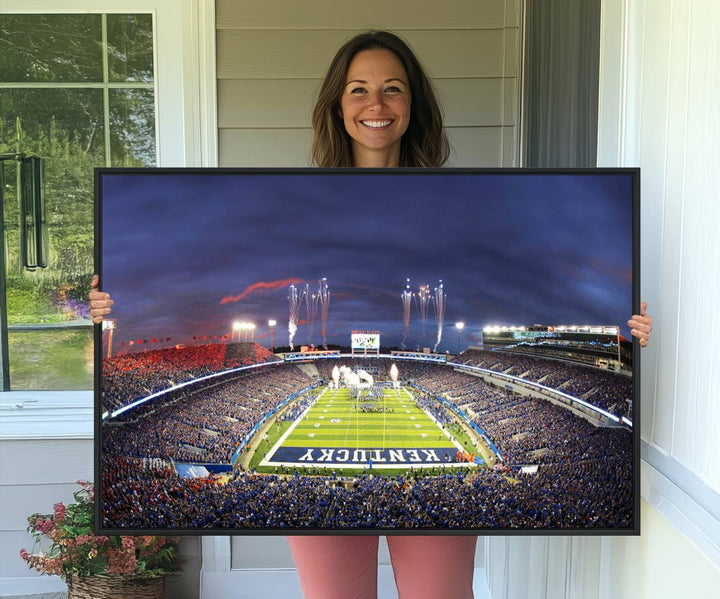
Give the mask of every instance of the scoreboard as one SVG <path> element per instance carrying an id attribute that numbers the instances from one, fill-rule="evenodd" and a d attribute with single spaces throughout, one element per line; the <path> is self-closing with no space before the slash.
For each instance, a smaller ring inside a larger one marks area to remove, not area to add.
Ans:
<path id="1" fill-rule="evenodd" d="M 357 351 L 379 353 L 380 347 L 380 331 L 371 331 L 353 330 L 351 333 L 351 348 L 353 353 Z"/>

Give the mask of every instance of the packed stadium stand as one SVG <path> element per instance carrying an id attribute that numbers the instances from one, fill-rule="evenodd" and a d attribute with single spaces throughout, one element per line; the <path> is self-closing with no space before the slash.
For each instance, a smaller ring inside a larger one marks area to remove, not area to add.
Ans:
<path id="1" fill-rule="evenodd" d="M 417 403 L 440 422 L 449 422 L 460 409 L 498 448 L 501 462 L 497 468 L 463 468 L 449 474 L 441 469 L 386 476 L 359 474 L 350 479 L 323 468 L 307 476 L 285 466 L 265 475 L 234 468 L 231 482 L 222 482 L 215 476 L 188 479 L 179 476 L 173 465 L 180 462 L 229 464 L 241 439 L 286 399 L 317 384 L 317 375 L 329 382 L 333 366 L 341 364 L 371 372 L 377 381 L 387 381 L 391 359 L 347 357 L 312 361 L 312 368 L 288 362 L 225 375 L 169 392 L 102 425 L 102 473 L 103 521 L 105 528 L 403 528 L 630 527 L 632 523 L 632 432 L 626 428 L 599 427 L 548 401 L 516 394 L 445 364 L 418 362 L 398 362 L 402 381 L 413 388 Z M 103 362 L 103 406 L 111 409 L 188 380 L 241 365 L 260 363 L 276 357 L 254 344 L 235 344 L 227 346 L 212 345 L 121 356 Z M 622 414 L 633 389 L 630 379 L 620 374 L 526 355 L 471 349 L 457 357 L 457 362 L 519 377 L 567 392 Z M 318 395 L 316 391 L 304 391 L 282 416 L 283 420 L 296 420 Z M 449 411 L 435 399 L 441 397 L 454 408 Z M 527 466 L 538 466 L 536 474 L 525 473 Z"/>
<path id="2" fill-rule="evenodd" d="M 101 401 L 103 411 L 112 411 L 158 391 L 210 374 L 244 366 L 277 360 L 271 352 L 256 343 L 232 343 L 230 344 L 208 344 L 124 354 L 104 359 L 102 365 L 102 392 Z"/>
<path id="3" fill-rule="evenodd" d="M 534 357 L 507 352 L 470 349 L 459 355 L 456 361 L 461 363 L 511 375 L 559 390 L 584 400 L 621 417 L 627 413 L 633 390 L 632 381 L 630 377 L 607 370 L 540 357 Z"/>

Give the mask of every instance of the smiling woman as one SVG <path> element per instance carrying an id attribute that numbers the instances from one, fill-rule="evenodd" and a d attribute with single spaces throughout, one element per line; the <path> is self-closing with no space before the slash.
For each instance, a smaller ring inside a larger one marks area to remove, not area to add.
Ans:
<path id="1" fill-rule="evenodd" d="M 312 153 L 313 162 L 319 167 L 393 167 L 439 167 L 445 163 L 449 155 L 449 145 L 443 129 L 442 116 L 430 79 L 408 45 L 394 34 L 383 31 L 372 31 L 355 36 L 339 49 L 329 67 L 318 96 L 312 119 L 314 134 Z"/>
<path id="2" fill-rule="evenodd" d="M 410 115 L 411 99 L 410 89 L 407 83 L 407 75 L 400 61 L 392 52 L 382 49 L 364 51 L 357 54 L 351 63 L 347 75 L 348 80 L 341 99 L 341 114 L 346 131 L 352 139 L 351 145 L 355 162 L 375 167 L 384 167 L 399 163 L 401 140 L 408 127 Z"/>

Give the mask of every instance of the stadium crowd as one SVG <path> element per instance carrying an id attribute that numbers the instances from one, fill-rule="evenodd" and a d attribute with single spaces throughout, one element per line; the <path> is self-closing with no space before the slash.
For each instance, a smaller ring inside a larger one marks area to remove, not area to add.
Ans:
<path id="1" fill-rule="evenodd" d="M 103 452 L 136 457 L 158 457 L 186 462 L 205 463 L 229 463 L 235 448 L 257 423 L 291 395 L 309 386 L 314 381 L 292 364 L 263 367 L 263 368 L 234 376 L 229 380 L 195 390 L 184 388 L 141 405 L 125 414 L 115 422 L 105 424 L 102 434 Z"/>
<path id="2" fill-rule="evenodd" d="M 334 475 L 317 477 L 240 474 L 224 485 L 214 477 L 182 479 L 166 469 L 143 469 L 133 459 L 115 456 L 103 456 L 103 525 L 109 528 L 319 528 L 344 529 L 381 528 L 587 528 L 630 527 L 632 520 L 630 457 L 618 456 L 544 467 L 536 474 L 507 474 L 485 469 L 468 474 L 463 472 L 436 476 L 407 476 L 381 477 L 365 474 L 346 484 Z"/>
<path id="3" fill-rule="evenodd" d="M 103 359 L 101 400 L 103 411 L 115 410 L 151 394 L 200 377 L 238 367 L 275 360 L 275 356 L 266 349 L 256 343 L 232 343 L 230 344 L 207 344 L 195 346 L 176 347 L 144 352 L 126 353 Z"/>
<path id="4" fill-rule="evenodd" d="M 112 528 L 279 528 L 298 527 L 327 528 L 587 527 L 625 527 L 631 524 L 631 433 L 624 429 L 599 428 L 548 401 L 518 396 L 444 365 L 408 362 L 398 365 L 402 379 L 415 381 L 414 395 L 418 404 L 446 426 L 453 418 L 437 399 L 437 394 L 466 411 L 495 444 L 504 458 L 504 473 L 487 469 L 429 476 L 417 472 L 390 477 L 365 474 L 348 483 L 334 475 L 262 474 L 234 472 L 233 480 L 223 484 L 215 477 L 181 479 L 167 461 L 156 464 L 150 458 L 201 463 L 227 463 L 240 440 L 285 399 L 317 381 L 293 364 L 274 365 L 236 375 L 197 390 L 182 388 L 136 408 L 102 428 L 104 524 Z M 287 412 L 289 418 L 297 417 L 315 399 L 320 390 L 309 390 Z M 538 464 L 538 474 L 519 474 L 520 465 Z M 391 361 L 375 360 L 378 372 L 388 371 Z M 317 364 L 323 376 L 336 362 Z"/>
<path id="5" fill-rule="evenodd" d="M 506 352 L 471 349 L 462 353 L 456 360 L 461 363 L 507 374 L 540 384 L 564 392 L 593 404 L 618 416 L 627 416 L 632 396 L 632 378 L 607 370 L 549 359 Z"/>
<path id="6" fill-rule="evenodd" d="M 598 451 L 604 452 L 608 443 L 619 453 L 630 452 L 628 431 L 599 429 L 580 417 L 570 416 L 568 410 L 544 400 L 519 396 L 504 389 L 497 388 L 477 377 L 442 367 L 437 373 L 427 373 L 415 382 L 426 392 L 419 395 L 422 407 L 441 419 L 443 410 L 435 407 L 432 400 L 433 394 L 444 395 L 455 408 L 462 408 L 487 435 L 500 451 L 505 463 L 517 465 L 564 462 L 597 456 Z"/>

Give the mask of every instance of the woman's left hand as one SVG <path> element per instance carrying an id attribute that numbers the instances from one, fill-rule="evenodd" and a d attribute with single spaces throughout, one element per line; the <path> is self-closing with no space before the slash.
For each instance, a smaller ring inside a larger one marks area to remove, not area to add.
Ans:
<path id="1" fill-rule="evenodd" d="M 94 324 L 101 324 L 105 316 L 111 312 L 111 308 L 114 303 L 109 294 L 98 290 L 99 278 L 96 273 L 93 277 L 91 284 L 92 289 L 91 290 L 88 297 L 90 306 L 90 315 Z"/>
<path id="2" fill-rule="evenodd" d="M 638 339 L 641 347 L 646 347 L 648 343 L 653 321 L 652 317 L 646 314 L 646 310 L 647 306 L 646 302 L 641 302 L 641 311 L 640 315 L 633 315 L 627 324 L 631 327 L 631 334 Z"/>

